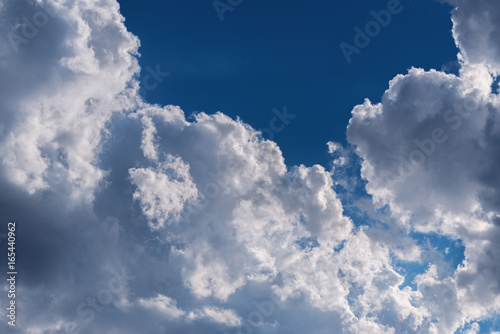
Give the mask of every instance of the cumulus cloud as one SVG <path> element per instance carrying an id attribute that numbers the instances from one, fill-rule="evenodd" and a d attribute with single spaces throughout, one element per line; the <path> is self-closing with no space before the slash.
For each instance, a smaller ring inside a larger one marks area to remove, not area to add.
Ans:
<path id="1" fill-rule="evenodd" d="M 102 140 L 106 135 L 105 125 L 114 112 L 120 112 L 130 107 L 130 99 L 122 98 L 130 94 L 130 79 L 139 69 L 135 56 L 139 43 L 137 38 L 126 30 L 123 24 L 124 18 L 118 13 L 118 4 L 114 1 L 95 2 L 79 1 L 68 3 L 48 1 L 5 1 L 3 7 L 0 40 L 2 60 L 0 64 L 2 75 L 0 106 L 3 117 L 2 138 L 0 148 L 2 159 L 2 173 L 15 184 L 32 194 L 36 191 L 56 187 L 78 200 L 91 200 L 93 192 L 105 174 L 97 165 L 96 157 Z"/>
<path id="2" fill-rule="evenodd" d="M 499 97 L 490 89 L 498 69 L 496 1 L 457 1 L 453 14 L 454 36 L 461 51 L 460 75 L 414 69 L 393 79 L 379 104 L 368 101 L 354 108 L 347 132 L 350 147 L 327 143 L 333 166 L 330 172 L 322 166 L 287 166 L 279 147 L 250 126 L 223 114 L 197 113 L 189 122 L 180 107 L 150 105 L 137 96 L 137 38 L 126 30 L 117 1 L 0 1 L 0 109 L 2 114 L 0 183 L 2 187 L 0 209 L 9 217 L 23 222 L 27 247 L 24 251 L 26 280 L 20 283 L 22 313 L 28 315 L 16 330 L 20 333 L 102 332 L 113 333 L 220 333 L 228 329 L 245 333 L 258 327 L 265 333 L 337 332 L 342 333 L 451 333 L 469 323 L 468 332 L 479 332 L 477 321 L 498 309 L 500 198 L 498 191 Z M 410 236 L 416 233 L 442 235 L 465 244 L 465 261 L 448 271 Z M 409 283 L 400 265 L 420 263 L 431 260 Z M 361 180 L 351 174 L 357 159 L 350 150 L 353 146 L 361 161 Z M 341 199 L 360 214 L 349 218 Z M 355 198 L 364 181 L 369 197 Z"/>
<path id="3" fill-rule="evenodd" d="M 178 318 L 184 315 L 185 312 L 176 307 L 177 302 L 166 296 L 160 294 L 154 297 L 147 299 L 142 298 L 138 299 L 139 305 L 154 312 L 158 312 L 162 316 L 169 318 Z"/>
<path id="4" fill-rule="evenodd" d="M 500 28 L 495 18 L 497 2 L 484 1 L 458 1 L 453 12 L 454 35 L 462 54 L 462 67 L 458 76 L 432 70 L 412 69 L 405 75 L 399 75 L 392 80 L 380 103 L 374 104 L 368 100 L 353 109 L 347 132 L 349 142 L 356 146 L 356 151 L 362 158 L 362 175 L 367 181 L 366 189 L 380 208 L 388 204 L 392 216 L 403 226 L 411 231 L 441 234 L 464 241 L 466 261 L 449 277 L 433 266 L 416 279 L 419 291 L 439 321 L 429 329 L 435 333 L 453 332 L 470 320 L 483 317 L 499 307 L 497 286 L 498 240 L 498 176 L 498 113 L 500 106 L 498 96 L 492 90 L 493 76 L 498 72 L 495 37 Z"/>
<path id="5" fill-rule="evenodd" d="M 191 312 L 188 316 L 189 319 L 206 318 L 211 321 L 233 327 L 239 326 L 241 324 L 241 320 L 239 316 L 232 310 L 224 309 L 213 306 L 205 306 L 203 309 L 197 312 Z"/>
<path id="6" fill-rule="evenodd" d="M 452 13 L 453 27 L 453 35 L 463 57 L 466 62 L 473 64 L 483 64 L 487 66 L 498 76 L 500 67 L 499 57 L 500 53 L 500 33 L 498 29 L 498 23 L 500 19 L 500 12 L 499 3 L 494 0 L 481 0 L 477 1 L 465 0 L 446 0 L 455 6 L 455 8 Z"/>
<path id="7" fill-rule="evenodd" d="M 265 140 L 250 126 L 219 113 L 214 115 L 198 114 L 192 122 L 187 122 L 181 108 L 150 106 L 137 97 L 137 38 L 126 31 L 116 2 L 22 2 L 21 11 L 11 2 L 6 2 L 1 14 L 11 20 L 3 25 L 2 84 L 14 88 L 3 91 L 2 110 L 6 120 L 3 126 L 1 147 L 3 184 L 11 190 L 10 198 L 30 204 L 24 217 L 34 239 L 37 230 L 33 226 L 35 220 L 47 230 L 58 228 L 61 242 L 57 244 L 48 237 L 39 239 L 27 255 L 33 257 L 35 248 L 52 246 L 48 251 L 68 248 L 75 251 L 61 253 L 60 267 L 51 267 L 59 275 L 57 287 L 65 295 L 57 294 L 56 285 L 49 285 L 43 277 L 24 286 L 26 293 L 25 310 L 28 314 L 53 299 L 47 312 L 33 317 L 23 325 L 25 332 L 100 330 L 113 329 L 109 319 L 123 319 L 124 328 L 132 332 L 141 324 L 130 317 L 134 304 L 141 307 L 136 312 L 158 321 L 147 332 L 168 324 L 160 317 L 180 318 L 187 312 L 199 315 L 199 321 L 232 326 L 241 325 L 239 314 L 229 308 L 212 305 L 198 306 L 196 301 L 213 298 L 223 303 L 252 282 L 274 285 L 284 299 L 302 291 L 310 301 L 318 300 L 318 291 L 327 292 L 331 299 L 339 299 L 318 282 L 310 289 L 303 280 L 311 274 L 298 262 L 303 257 L 311 257 L 310 263 L 327 263 L 333 248 L 351 235 L 352 222 L 342 215 L 342 207 L 333 190 L 331 176 L 321 166 L 288 168 L 276 143 Z M 7 36 L 20 36 L 32 26 L 25 22 L 46 12 L 45 7 L 51 10 L 47 23 L 32 38 L 12 44 Z M 122 266 L 127 274 L 123 289 L 115 292 L 108 283 Z M 20 88 L 30 78 L 18 78 L 33 73 L 48 80 L 32 80 L 30 85 Z M 182 293 L 173 293 L 163 283 L 166 276 Z M 51 216 L 39 213 L 56 211 L 67 198 L 74 200 Z M 182 325 L 207 332 L 211 328 L 194 323 Z M 13 216 L 21 217 L 6 201 L 5 210 Z M 45 51 L 36 63 L 30 55 Z M 143 284 L 137 280 L 142 272 L 148 273 Z M 18 71 L 24 64 L 37 67 L 30 70 Z M 322 250 L 307 254 L 317 244 Z M 154 284 L 159 294 L 150 296 Z M 330 273 L 322 273 L 318 279 L 324 280 Z M 334 284 L 341 290 L 341 285 L 334 276 Z M 311 248 L 303 243 L 306 239 L 311 241 Z M 85 260 L 70 263 L 79 256 Z M 293 270 L 301 270 L 303 274 L 295 275 Z M 71 292 L 75 281 L 79 288 Z M 335 301 L 339 305 L 345 306 L 345 301 Z M 278 282 L 283 272 L 284 283 Z"/>
<path id="8" fill-rule="evenodd" d="M 143 212 L 148 218 L 152 227 L 157 228 L 163 227 L 166 221 L 171 220 L 178 220 L 181 212 L 186 202 L 194 199 L 197 195 L 197 190 L 195 185 L 192 181 L 189 172 L 189 166 L 182 161 L 179 157 L 167 156 L 164 162 L 158 165 L 157 169 L 147 168 L 131 168 L 129 171 L 132 183 L 137 187 L 137 191 L 133 195 L 134 199 L 140 201 Z M 146 156 L 150 153 L 151 145 L 146 146 L 142 146 Z"/>

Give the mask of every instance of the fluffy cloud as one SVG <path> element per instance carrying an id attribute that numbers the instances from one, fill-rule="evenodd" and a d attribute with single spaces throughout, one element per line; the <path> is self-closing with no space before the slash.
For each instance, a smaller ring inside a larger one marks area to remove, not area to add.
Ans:
<path id="1" fill-rule="evenodd" d="M 186 285 L 199 297 L 214 297 L 225 300 L 248 281 L 274 280 L 282 271 L 286 273 L 299 263 L 307 247 L 301 248 L 301 242 L 308 240 L 326 249 L 336 246 L 350 235 L 352 224 L 349 219 L 342 215 L 342 207 L 333 190 L 331 176 L 319 165 L 308 169 L 302 165 L 288 172 L 280 151 L 274 143 L 260 139 L 258 133 L 244 124 L 233 120 L 221 114 L 210 116 L 200 113 L 193 122 L 172 134 L 171 125 L 164 125 L 164 118 L 152 117 L 158 135 L 148 143 L 142 142 L 145 156 L 155 141 L 162 143 L 168 135 L 170 141 L 184 144 L 162 146 L 158 154 L 162 156 L 178 155 L 185 162 L 179 165 L 186 174 L 178 184 L 166 184 L 168 177 L 165 173 L 156 174 L 149 170 L 150 177 L 148 182 L 139 182 L 137 173 L 146 174 L 146 170 L 130 169 L 131 180 L 140 190 L 133 195 L 141 201 L 144 214 L 150 217 L 154 208 L 164 203 L 164 207 L 170 210 L 178 207 L 179 224 L 170 229 L 176 242 L 183 245 L 172 250 L 185 263 L 183 271 Z M 189 194 L 198 194 L 196 203 L 173 204 L 172 199 L 181 199 Z M 157 210 L 157 216 L 168 218 L 167 211 Z M 196 183 L 197 193 L 189 185 L 191 180 Z M 154 108 L 140 113 L 155 114 Z M 154 194 L 146 193 L 141 188 L 151 191 L 157 189 Z M 317 289 L 325 289 L 318 284 Z"/>
<path id="2" fill-rule="evenodd" d="M 435 333 L 452 332 L 468 321 L 486 316 L 488 312 L 499 308 L 498 297 L 498 216 L 500 211 L 498 187 L 499 103 L 498 95 L 493 93 L 491 87 L 498 68 L 495 38 L 500 29 L 494 20 L 496 2 L 480 1 L 459 1 L 453 15 L 455 37 L 463 55 L 462 67 L 458 76 L 431 70 L 411 69 L 407 75 L 400 75 L 392 80 L 380 103 L 374 104 L 368 101 L 354 108 L 347 132 L 348 138 L 362 158 L 362 175 L 368 182 L 366 188 L 378 206 L 389 205 L 393 217 L 403 226 L 413 231 L 444 234 L 464 241 L 466 246 L 466 260 L 451 276 L 447 276 L 435 267 L 430 267 L 423 275 L 416 278 L 417 285 L 431 312 L 440 320 L 429 329 Z"/>
<path id="3" fill-rule="evenodd" d="M 169 318 L 177 318 L 183 316 L 185 312 L 176 307 L 176 301 L 166 296 L 162 295 L 158 295 L 152 298 L 146 299 L 142 298 L 138 299 L 139 305 L 154 312 L 158 312 L 161 316 Z"/>
<path id="4" fill-rule="evenodd" d="M 197 197 L 197 190 L 189 175 L 189 167 L 179 157 L 167 156 L 165 160 L 156 169 L 148 168 L 134 168 L 130 169 L 131 182 L 138 188 L 133 196 L 140 201 L 143 212 L 148 218 L 152 227 L 157 228 L 164 227 L 165 221 L 172 220 L 178 220 L 185 203 Z M 147 157 L 151 145 L 142 147 Z"/>
<path id="5" fill-rule="evenodd" d="M 498 69 L 495 1 L 459 1 L 453 14 L 454 35 L 461 50 L 462 67 L 459 76 L 415 69 L 393 79 L 380 104 L 368 101 L 354 108 L 346 135 L 362 160 L 362 175 L 373 201 L 358 198 L 352 206 L 368 216 L 348 217 L 340 198 L 352 200 L 363 183 L 346 173 L 357 161 L 346 149 L 333 142 L 328 144 L 335 168 L 330 172 L 321 166 L 286 166 L 279 147 L 248 125 L 223 115 L 198 113 L 189 122 L 180 107 L 149 105 L 137 96 L 137 38 L 126 30 L 116 1 L 74 1 L 0 1 L 0 109 L 3 117 L 0 135 L 1 178 L 0 209 L 9 217 L 22 221 L 27 248 L 19 251 L 25 260 L 26 281 L 20 281 L 19 313 L 27 316 L 15 331 L 22 333 L 76 333 L 80 332 L 137 333 L 220 333 L 224 331 L 275 333 L 331 332 L 356 333 L 450 333 L 498 308 L 500 195 L 498 191 L 499 98 L 490 89 Z M 432 233 L 463 240 L 466 260 L 450 272 L 409 236 L 407 232 Z M 409 283 L 400 265 L 420 262 L 429 257 L 431 263 Z M 472 333 L 480 329 L 476 322 L 467 328 Z M 2 321 L 0 330 L 9 330 Z M 339 186 L 346 194 L 336 194 Z"/>
<path id="6" fill-rule="evenodd" d="M 345 290 L 335 276 L 336 269 L 312 277 L 300 262 L 302 258 L 315 266 L 324 266 L 332 257 L 332 249 L 351 235 L 352 222 L 342 215 L 342 207 L 333 190 L 331 176 L 320 166 L 287 169 L 277 144 L 262 139 L 257 131 L 220 113 L 214 115 L 198 114 L 193 122 L 187 122 L 181 108 L 150 106 L 137 97 L 134 77 L 138 70 L 135 56 L 139 40 L 126 31 L 116 2 L 23 2 L 21 7 L 5 1 L 1 14 L 9 19 L 2 27 L 2 84 L 9 89 L 2 91 L 2 112 L 6 120 L 3 126 L 1 147 L 3 184 L 10 189 L 10 199 L 3 207 L 8 215 L 24 220 L 33 240 L 40 229 L 34 227 L 35 221 L 49 231 L 58 229 L 59 243 L 47 236 L 36 241 L 26 255 L 32 259 L 32 276 L 40 279 L 21 286 L 26 293 L 22 304 L 27 315 L 48 302 L 46 310 L 23 324 L 19 330 L 30 333 L 65 331 L 69 333 L 90 330 L 116 330 L 110 321 L 123 321 L 123 326 L 133 332 L 140 324 L 131 315 L 131 311 L 156 320 L 145 332 L 154 332 L 165 326 L 177 326 L 160 318 L 180 319 L 186 314 L 197 314 L 197 321 L 181 325 L 209 332 L 209 324 L 199 325 L 199 321 L 235 327 L 242 323 L 236 311 L 215 305 L 197 305 L 198 301 L 213 298 L 223 303 L 252 282 L 274 285 L 284 299 L 302 293 L 316 306 L 331 308 L 318 294 L 325 293 L 338 306 L 346 307 L 346 302 L 318 282 L 311 289 L 304 279 L 332 279 L 336 290 Z M 39 247 L 61 254 L 58 266 L 52 268 L 58 284 L 49 284 L 38 271 L 34 254 Z M 127 277 L 120 292 L 112 289 L 113 273 L 123 267 Z M 41 15 L 48 15 L 48 21 L 37 29 L 29 39 L 24 35 Z M 15 207 L 7 205 L 12 201 L 25 204 L 25 215 L 20 215 Z M 183 293 L 171 292 L 163 283 L 166 278 Z M 146 280 L 138 281 L 141 272 L 149 273 Z M 157 285 L 157 294 L 151 298 L 151 289 Z M 72 199 L 65 208 L 60 206 L 67 198 Z M 34 68 L 19 70 L 24 64 Z M 79 288 L 73 291 L 71 287 L 75 282 Z M 56 212 L 51 216 L 40 212 Z M 284 283 L 276 282 L 284 275 Z"/>
<path id="7" fill-rule="evenodd" d="M 498 29 L 498 23 L 500 19 L 500 12 L 499 3 L 494 0 L 481 0 L 477 1 L 465 0 L 446 0 L 455 6 L 455 8 L 452 13 L 453 27 L 453 35 L 458 46 L 465 61 L 474 64 L 483 64 L 488 66 L 496 75 L 500 74 L 500 64 L 499 60 L 500 52 L 500 33 Z"/>
<path id="8" fill-rule="evenodd" d="M 1 59 L 0 70 L 2 74 L 0 102 L 3 117 L 0 150 L 2 158 L 2 173 L 14 183 L 32 194 L 38 190 L 58 187 L 76 200 L 90 200 L 96 187 L 103 178 L 104 173 L 97 165 L 96 157 L 102 140 L 106 135 L 105 125 L 114 112 L 121 112 L 131 106 L 124 97 L 130 94 L 131 77 L 139 70 L 135 56 L 139 44 L 138 39 L 126 30 L 123 24 L 124 18 L 118 13 L 118 4 L 114 1 L 92 2 L 84 1 L 64 2 L 42 1 L 6 1 L 2 8 L 0 30 Z"/>
<path id="9" fill-rule="evenodd" d="M 241 320 L 237 314 L 232 310 L 222 309 L 217 307 L 211 306 L 205 306 L 203 309 L 197 312 L 191 312 L 188 316 L 189 319 L 206 318 L 214 322 L 224 324 L 233 327 L 239 326 L 241 324 Z"/>

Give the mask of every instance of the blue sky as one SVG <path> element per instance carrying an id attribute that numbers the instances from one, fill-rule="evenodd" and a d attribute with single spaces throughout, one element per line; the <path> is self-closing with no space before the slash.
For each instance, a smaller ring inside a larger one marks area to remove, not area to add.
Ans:
<path id="1" fill-rule="evenodd" d="M 171 75 L 156 89 L 147 93 L 148 102 L 181 105 L 187 114 L 198 111 L 210 113 L 220 111 L 232 117 L 239 117 L 257 129 L 268 128 L 273 108 L 286 108 L 298 117 L 274 138 L 283 151 L 287 165 L 329 163 L 324 144 L 330 140 L 345 142 L 345 129 L 352 107 L 367 98 L 378 102 L 390 79 L 412 67 L 441 69 L 443 65 L 456 61 L 457 49 L 451 35 L 452 24 L 449 18 L 451 6 L 433 1 L 401 1 L 403 9 L 359 55 L 354 54 L 352 64 L 347 64 L 339 46 L 341 42 L 353 43 L 355 26 L 363 26 L 374 19 L 369 12 L 386 9 L 388 1 L 354 1 L 344 2 L 318 1 L 311 3 L 300 1 L 270 1 L 263 3 L 245 0 L 232 11 L 225 12 L 221 22 L 211 1 L 158 1 L 149 7 L 135 1 L 120 1 L 121 11 L 125 17 L 127 28 L 141 39 L 140 57 L 139 62 L 142 68 L 158 66 Z"/>
<path id="2" fill-rule="evenodd" d="M 500 175 L 500 7 L 497 0 L 400 0 L 335 2 L 216 0 L 199 1 L 41 0 L 0 0 L 0 217 L 0 247 L 7 251 L 7 236 L 16 237 L 16 284 L 3 282 L 0 303 L 0 332 L 18 334 L 133 333 L 256 334 L 335 333 L 496 334 L 500 332 Z M 9 269 L 4 257 L 0 269 L 6 274 Z M 6 234 L 15 221 L 17 231 Z"/>

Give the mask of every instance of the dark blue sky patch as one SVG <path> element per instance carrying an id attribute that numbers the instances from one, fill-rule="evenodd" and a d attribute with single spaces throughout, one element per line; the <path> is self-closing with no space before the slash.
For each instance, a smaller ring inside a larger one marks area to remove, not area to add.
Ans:
<path id="1" fill-rule="evenodd" d="M 496 76 L 498 77 L 495 77 L 492 85 L 492 92 L 495 94 L 499 94 L 500 92 L 500 76 Z"/>
<path id="2" fill-rule="evenodd" d="M 405 10 L 392 18 L 391 22 L 348 65 L 339 47 L 340 42 L 353 43 L 356 26 L 363 27 L 375 18 L 370 14 L 388 7 L 388 1 L 355 1 L 339 3 L 322 1 L 316 2 L 297 1 L 245 2 L 225 14 L 225 19 L 221 22 L 211 1 L 162 1 L 150 6 L 134 1 L 124 0 L 119 2 L 128 29 L 141 39 L 141 77 L 145 78 L 147 67 L 170 73 L 155 89 L 146 91 L 148 102 L 181 105 L 187 115 L 197 110 L 212 113 L 220 111 L 235 118 L 237 116 L 257 129 L 267 129 L 273 116 L 272 109 L 285 107 L 298 117 L 273 137 L 283 151 L 288 165 L 321 163 L 325 167 L 330 161 L 324 145 L 329 139 L 345 143 L 345 129 L 353 106 L 362 102 L 365 97 L 378 102 L 389 80 L 413 66 L 440 69 L 442 65 L 456 58 L 457 51 L 451 35 L 450 7 L 436 2 L 428 1 L 400 1 Z"/>

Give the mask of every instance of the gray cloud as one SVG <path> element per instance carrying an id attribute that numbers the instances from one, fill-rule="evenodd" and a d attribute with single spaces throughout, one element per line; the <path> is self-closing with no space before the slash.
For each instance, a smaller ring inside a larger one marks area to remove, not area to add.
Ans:
<path id="1" fill-rule="evenodd" d="M 339 180 L 357 161 L 347 149 L 330 142 L 329 148 L 335 159 L 332 173 L 320 165 L 287 167 L 279 147 L 245 123 L 220 114 L 198 114 L 189 122 L 180 107 L 149 105 L 138 96 L 137 38 L 126 30 L 116 1 L 87 2 L 74 0 L 62 3 L 58 1 L 0 1 L 0 111 L 2 115 L 0 186 L 0 210 L 5 218 L 18 221 L 19 297 L 19 327 L 12 329 L 1 321 L 0 330 L 10 333 L 315 333 L 448 333 L 498 307 L 498 161 L 498 97 L 490 92 L 497 59 L 493 45 L 497 28 L 494 18 L 473 29 L 466 23 L 497 4 L 483 0 L 479 5 L 464 1 L 453 14 L 454 33 L 463 54 L 460 76 L 414 69 L 393 79 L 380 104 L 366 103 L 355 108 L 346 134 L 362 160 L 362 175 L 374 200 L 357 199 L 352 207 L 368 215 L 369 228 L 349 219 L 334 188 L 342 187 L 352 196 L 362 183 L 359 179 Z M 440 261 L 406 234 L 410 231 L 434 233 L 464 240 L 467 261 L 451 273 L 435 264 Z M 398 263 L 422 262 L 429 258 L 430 266 L 415 278 L 415 288 L 406 285 Z M 469 47 L 477 34 L 487 31 L 490 36 Z M 389 213 L 378 210 L 387 204 Z"/>

